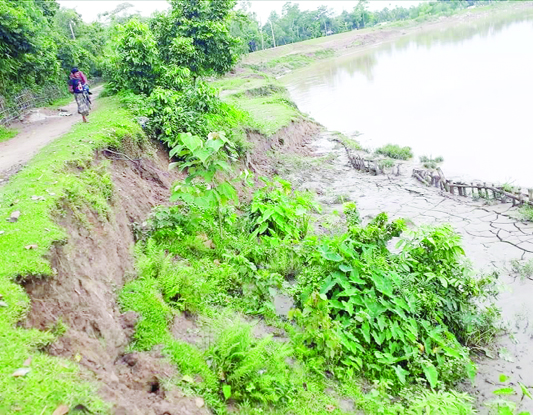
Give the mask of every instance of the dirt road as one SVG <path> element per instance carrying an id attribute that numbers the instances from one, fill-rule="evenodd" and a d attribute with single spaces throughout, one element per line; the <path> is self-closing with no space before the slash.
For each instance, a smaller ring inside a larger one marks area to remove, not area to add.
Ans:
<path id="1" fill-rule="evenodd" d="M 70 131 L 73 125 L 82 121 L 81 116 L 77 114 L 77 105 L 73 99 L 72 102 L 65 106 L 54 110 L 47 108 L 36 108 L 31 110 L 25 115 L 23 120 L 13 124 L 9 127 L 20 131 L 15 137 L 5 142 L 0 143 L 0 186 L 6 182 L 10 176 L 14 174 L 18 171 L 42 148 L 59 137 Z M 103 87 L 100 86 L 93 89 L 93 111 L 97 106 L 97 98 Z"/>

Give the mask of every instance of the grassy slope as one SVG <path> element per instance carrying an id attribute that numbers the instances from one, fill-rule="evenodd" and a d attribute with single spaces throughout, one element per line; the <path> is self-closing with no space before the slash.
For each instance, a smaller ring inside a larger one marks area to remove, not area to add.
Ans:
<path id="1" fill-rule="evenodd" d="M 50 414 L 61 404 L 73 405 L 81 403 L 95 411 L 101 411 L 105 407 L 94 394 L 95 386 L 80 381 L 79 370 L 74 363 L 46 355 L 39 350 L 54 339 L 54 334 L 19 328 L 15 324 L 23 319 L 30 305 L 29 300 L 23 289 L 15 280 L 27 278 L 46 278 L 54 273 L 46 256 L 53 244 L 66 238 L 65 231 L 54 223 L 52 216 L 60 213 L 60 206 L 67 205 L 75 211 L 78 206 L 88 205 L 104 214 L 108 208 L 107 200 L 112 189 L 109 177 L 103 169 L 90 168 L 95 150 L 107 147 L 119 147 L 121 138 L 126 135 L 139 137 L 142 133 L 128 112 L 120 107 L 114 99 L 102 99 L 99 109 L 92 114 L 90 124 L 77 124 L 71 132 L 46 147 L 18 174 L 0 189 L 0 253 L 0 312 L 0 413 L 41 414 Z M 27 357 L 32 357 L 31 370 L 25 377 L 12 377 L 11 373 L 22 367 Z M 20 211 L 19 221 L 12 223 L 5 220 L 15 211 Z M 76 166 L 85 166 L 80 171 Z M 25 249 L 31 245 L 33 249 Z"/>
<path id="2" fill-rule="evenodd" d="M 12 129 L 7 128 L 0 125 L 0 143 L 8 140 L 16 136 L 17 135 L 17 131 Z"/>
<path id="3" fill-rule="evenodd" d="M 301 118 L 301 114 L 291 100 L 285 88 L 272 77 L 250 68 L 243 68 L 238 75 L 230 75 L 212 82 L 211 85 L 220 90 L 222 99 L 249 113 L 253 121 L 253 127 L 266 136 L 271 136 L 294 120 Z"/>

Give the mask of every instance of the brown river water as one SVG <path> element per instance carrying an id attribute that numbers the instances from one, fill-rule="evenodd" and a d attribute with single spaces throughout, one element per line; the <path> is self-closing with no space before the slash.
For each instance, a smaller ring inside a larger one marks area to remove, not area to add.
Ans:
<path id="1" fill-rule="evenodd" d="M 499 182 L 514 181 L 524 186 L 533 186 L 533 167 L 530 162 L 533 146 L 533 99 L 533 13 L 523 13 L 518 16 L 498 16 L 457 26 L 411 35 L 357 54 L 329 60 L 282 77 L 298 107 L 331 130 L 364 133 L 358 139 L 366 147 L 374 147 L 391 142 L 411 146 L 417 155 L 444 156 L 443 169 L 447 176 L 464 177 Z M 497 301 L 502 310 L 504 333 L 488 348 L 476 358 L 478 373 L 474 385 L 460 385 L 476 396 L 480 414 L 490 413 L 485 404 L 498 397 L 492 391 L 504 386 L 498 382 L 500 373 L 510 376 L 514 385 L 518 382 L 533 387 L 533 300 L 533 281 L 517 276 L 510 265 L 510 260 L 533 261 L 533 224 L 522 221 L 516 209 L 509 204 L 494 204 L 453 196 L 425 186 L 410 177 L 411 162 L 402 166 L 402 175 L 371 175 L 358 172 L 351 167 L 344 148 L 335 141 L 335 135 L 327 132 L 311 144 L 314 156 L 327 156 L 322 163 L 310 162 L 305 172 L 295 169 L 287 173 L 298 188 L 316 191 L 326 213 L 341 210 L 339 195 L 355 201 L 363 217 L 369 218 L 384 210 L 393 218 L 408 218 L 416 225 L 450 223 L 462 236 L 467 255 L 479 272 L 497 270 L 500 276 L 501 292 Z M 533 411 L 533 400 L 521 400 L 521 394 L 511 397 L 522 411 Z"/>

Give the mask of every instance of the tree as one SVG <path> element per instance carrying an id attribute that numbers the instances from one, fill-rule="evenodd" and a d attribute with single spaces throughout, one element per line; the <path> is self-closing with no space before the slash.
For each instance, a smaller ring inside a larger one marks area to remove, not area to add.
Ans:
<path id="1" fill-rule="evenodd" d="M 116 44 L 116 52 L 111 61 L 110 76 L 113 88 L 117 90 L 129 88 L 135 92 L 149 94 L 152 90 L 158 77 L 160 64 L 155 39 L 149 27 L 145 24 L 136 19 L 132 19 L 125 25 L 119 27 L 119 32 L 118 36 L 115 40 Z"/>
<path id="2" fill-rule="evenodd" d="M 163 63 L 183 66 L 191 70 L 194 77 L 224 74 L 234 66 L 237 61 L 238 56 L 236 52 L 239 46 L 239 40 L 230 35 L 231 11 L 235 4 L 236 0 L 215 0 L 207 2 L 200 0 L 171 0 L 172 10 L 168 13 L 158 15 L 152 23 L 152 28 L 155 32 Z M 180 53 L 176 54 L 177 49 Z"/>

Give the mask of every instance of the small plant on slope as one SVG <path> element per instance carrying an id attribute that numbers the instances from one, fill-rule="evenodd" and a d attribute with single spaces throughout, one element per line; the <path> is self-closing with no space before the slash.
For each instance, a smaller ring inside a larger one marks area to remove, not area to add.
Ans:
<path id="1" fill-rule="evenodd" d="M 292 192 L 290 183 L 284 180 L 277 178 L 272 181 L 264 178 L 260 179 L 266 184 L 263 188 L 255 192 L 248 214 L 253 236 L 265 236 L 276 237 L 282 239 L 286 237 L 297 240 L 303 239 L 309 230 L 309 225 L 310 217 L 307 213 L 312 209 L 318 209 L 318 205 L 312 202 L 309 196 L 298 192 Z"/>

